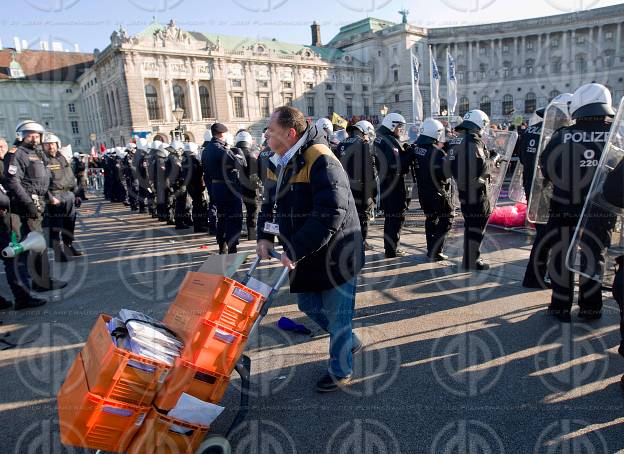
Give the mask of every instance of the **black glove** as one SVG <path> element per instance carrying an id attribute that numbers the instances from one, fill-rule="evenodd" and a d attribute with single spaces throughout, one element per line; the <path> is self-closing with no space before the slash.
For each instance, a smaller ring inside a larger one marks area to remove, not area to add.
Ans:
<path id="1" fill-rule="evenodd" d="M 39 217 L 39 212 L 37 207 L 34 202 L 30 202 L 26 204 L 26 217 L 30 219 L 35 219 Z"/>

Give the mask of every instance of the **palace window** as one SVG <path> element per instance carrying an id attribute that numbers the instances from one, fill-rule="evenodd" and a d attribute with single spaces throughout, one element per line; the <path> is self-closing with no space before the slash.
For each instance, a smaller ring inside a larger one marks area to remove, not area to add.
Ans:
<path id="1" fill-rule="evenodd" d="M 148 112 L 148 116 L 149 120 L 155 120 L 160 119 L 160 115 L 159 111 L 157 90 L 153 85 L 149 84 L 145 86 L 145 91 L 146 101 Z"/>
<path id="2" fill-rule="evenodd" d="M 237 118 L 244 118 L 245 114 L 244 110 L 243 97 L 241 96 L 233 96 L 234 116 Z"/>
<path id="3" fill-rule="evenodd" d="M 503 97 L 502 104 L 502 114 L 505 115 L 511 115 L 514 110 L 514 105 L 513 96 L 509 94 L 507 94 Z"/>
<path id="4" fill-rule="evenodd" d="M 525 107 L 524 109 L 526 114 L 534 113 L 536 109 L 537 105 L 537 101 L 536 96 L 534 93 L 530 92 L 526 94 L 525 99 Z"/>
<path id="5" fill-rule="evenodd" d="M 202 118 L 211 118 L 213 117 L 212 113 L 212 109 L 210 95 L 208 87 L 204 86 L 199 86 L 199 94 Z"/>

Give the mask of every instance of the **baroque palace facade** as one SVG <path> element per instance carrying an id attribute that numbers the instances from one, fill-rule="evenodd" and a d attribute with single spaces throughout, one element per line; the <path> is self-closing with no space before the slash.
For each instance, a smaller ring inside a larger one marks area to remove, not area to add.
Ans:
<path id="1" fill-rule="evenodd" d="M 187 139 L 201 143 L 208 125 L 217 120 L 228 124 L 231 129 L 249 128 L 255 137 L 259 137 L 273 109 L 283 104 L 292 104 L 313 120 L 337 112 L 345 118 L 365 117 L 376 123 L 385 110 L 403 113 L 411 122 L 413 118 L 411 52 L 417 54 L 420 64 L 420 84 L 425 116 L 430 115 L 429 52 L 430 45 L 441 74 L 440 92 L 442 109 L 446 106 L 446 50 L 454 57 L 459 91 L 456 113 L 461 115 L 470 108 L 482 108 L 498 123 L 529 117 L 535 109 L 545 105 L 557 94 L 574 90 L 582 84 L 596 81 L 609 87 L 617 104 L 624 94 L 624 55 L 622 51 L 624 4 L 543 18 L 483 25 L 428 29 L 410 25 L 405 11 L 399 23 L 369 18 L 346 25 L 326 45 L 322 44 L 320 26 L 313 23 L 311 45 L 298 45 L 269 40 L 230 36 L 183 30 L 172 21 L 166 25 L 154 23 L 132 37 L 122 29 L 114 32 L 106 49 L 89 54 L 78 54 L 72 59 L 80 61 L 79 69 L 63 73 L 63 89 L 53 96 L 60 98 L 51 104 L 65 111 L 59 118 L 72 117 L 67 141 L 85 147 L 91 145 L 120 146 L 136 135 L 170 140 L 173 135 L 184 135 Z M 28 82 L 41 86 L 41 70 L 35 75 L 23 74 L 8 67 L 25 61 L 25 52 L 0 50 L 0 82 L 0 95 L 19 85 L 19 95 L 3 99 L 22 99 L 18 107 L 3 104 L 0 108 L 0 135 L 7 135 L 20 118 L 15 112 L 29 112 L 36 117 L 39 107 L 26 108 L 23 104 L 28 92 Z M 173 113 L 176 108 L 184 109 L 179 122 Z M 50 61 L 56 61 L 55 52 L 48 52 Z M 33 102 L 42 103 L 39 94 Z"/>

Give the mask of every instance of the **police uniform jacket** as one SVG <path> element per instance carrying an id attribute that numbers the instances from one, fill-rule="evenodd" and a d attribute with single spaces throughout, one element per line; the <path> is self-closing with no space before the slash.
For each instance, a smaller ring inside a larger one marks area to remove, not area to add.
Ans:
<path id="1" fill-rule="evenodd" d="M 590 121 L 579 119 L 574 125 L 561 128 L 555 132 L 544 150 L 540 159 L 540 167 L 545 180 L 552 183 L 553 192 L 550 204 L 550 212 L 575 217 L 580 216 L 604 147 L 608 140 L 611 123 L 600 121 Z"/>
<path id="2" fill-rule="evenodd" d="M 8 153 L 5 157 L 5 186 L 12 204 L 13 211 L 18 214 L 22 215 L 26 214 L 26 206 L 33 202 L 32 194 L 44 199 L 47 194 L 50 182 L 50 175 L 45 163 L 47 159 L 41 149 L 31 149 L 24 146 L 19 146 L 14 153 Z"/>
<path id="3" fill-rule="evenodd" d="M 389 201 L 396 202 L 401 205 L 405 205 L 408 191 L 404 176 L 410 171 L 410 167 L 413 162 L 413 153 L 404 149 L 399 141 L 392 132 L 383 125 L 377 130 L 377 136 L 375 140 L 375 157 L 380 185 L 382 202 Z"/>
<path id="4" fill-rule="evenodd" d="M 55 157 L 47 156 L 47 167 L 50 172 L 51 176 L 48 194 L 48 198 L 61 193 L 74 192 L 76 188 L 76 179 L 70 165 L 66 159 L 62 154 L 57 153 Z"/>
<path id="5" fill-rule="evenodd" d="M 418 189 L 418 193 L 421 206 L 425 212 L 438 212 L 446 211 L 450 208 L 451 190 L 451 182 L 449 173 L 446 164 L 446 152 L 433 146 L 432 139 L 422 136 L 417 141 L 413 149 L 416 159 L 416 181 Z"/>
<path id="6" fill-rule="evenodd" d="M 239 174 L 247 165 L 245 158 L 241 150 L 237 148 L 228 148 L 222 140 L 213 138 L 207 148 L 206 155 L 206 161 L 203 162 L 205 171 L 212 186 L 211 193 L 216 202 L 228 202 L 236 199 L 240 199 L 241 193 Z"/>
<path id="7" fill-rule="evenodd" d="M 337 150 L 337 154 L 349 178 L 349 183 L 357 208 L 359 212 L 364 212 L 368 210 L 373 206 L 377 192 L 377 185 L 375 167 L 375 162 L 369 142 L 360 137 L 354 136 L 347 139 L 338 146 Z"/>
<path id="8" fill-rule="evenodd" d="M 491 209 L 489 202 L 489 186 L 490 164 L 489 160 L 490 154 L 483 141 L 480 133 L 472 129 L 461 129 L 458 136 L 449 140 L 449 151 L 447 157 L 447 161 L 458 188 L 459 196 L 464 212 L 471 211 L 481 214 L 489 213 Z"/>
<path id="9" fill-rule="evenodd" d="M 534 174 L 536 158 L 543 126 L 543 121 L 527 128 L 520 138 L 518 146 L 519 152 L 519 161 L 523 167 L 523 186 L 528 200 L 531 188 Z"/>

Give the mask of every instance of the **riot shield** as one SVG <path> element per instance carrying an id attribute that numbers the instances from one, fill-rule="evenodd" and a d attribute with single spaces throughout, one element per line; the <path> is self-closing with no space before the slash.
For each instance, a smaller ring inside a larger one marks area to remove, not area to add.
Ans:
<path id="1" fill-rule="evenodd" d="M 624 182 L 624 100 L 623 98 L 611 129 L 609 138 L 597 167 L 585 204 L 570 247 L 567 254 L 567 266 L 572 271 L 586 277 L 609 285 L 615 268 L 615 262 L 617 258 L 624 255 L 624 235 L 622 231 L 624 216 L 624 192 L 623 188 Z M 607 252 L 604 256 L 600 253 L 605 247 Z"/>
<path id="2" fill-rule="evenodd" d="M 524 167 L 520 161 L 518 161 L 514 170 L 510 183 L 508 193 L 508 197 L 511 201 L 526 204 L 527 201 L 523 185 L 523 179 Z"/>
<path id="3" fill-rule="evenodd" d="M 518 136 L 515 131 L 509 131 L 489 129 L 483 136 L 484 142 L 488 151 L 496 153 L 493 157 L 489 182 L 490 206 L 494 209 L 499 198 L 508 168 Z"/>
<path id="4" fill-rule="evenodd" d="M 541 157 L 544 150 L 557 130 L 572 123 L 569 113 L 567 103 L 557 102 L 556 97 L 548 106 L 545 111 L 542 129 L 535 162 L 535 168 L 527 210 L 527 219 L 533 223 L 543 224 L 547 223 L 549 217 L 550 203 L 553 189 L 551 184 L 545 181 L 540 164 Z"/>

